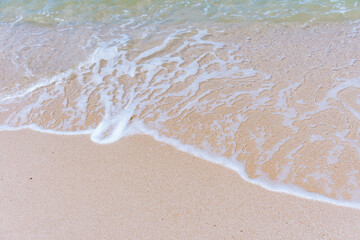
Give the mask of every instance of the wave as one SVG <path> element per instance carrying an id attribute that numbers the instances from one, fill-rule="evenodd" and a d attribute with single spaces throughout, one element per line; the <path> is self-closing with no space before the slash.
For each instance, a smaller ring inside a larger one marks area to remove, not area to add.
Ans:
<path id="1" fill-rule="evenodd" d="M 102 144 L 111 143 L 127 135 L 138 133 L 148 134 L 179 149 L 235 170 L 245 179 L 269 189 L 344 206 L 358 207 L 360 196 L 358 184 L 360 166 L 356 163 L 360 155 L 357 126 L 360 119 L 360 77 L 357 47 L 360 39 L 357 35 L 358 23 L 334 24 L 318 24 L 307 27 L 296 25 L 272 25 L 256 24 L 240 26 L 236 24 L 182 25 L 171 26 L 156 24 L 139 29 L 129 29 L 125 26 L 111 25 L 106 26 L 60 27 L 49 29 L 37 26 L 14 26 L 9 34 L 22 34 L 25 27 L 32 33 L 31 41 L 19 43 L 21 59 L 6 53 L 16 47 L 16 35 L 13 42 L 2 42 L 5 65 L 25 69 L 22 76 L 7 81 L 7 76 L 13 76 L 10 72 L 3 76 L 5 86 L 0 90 L 0 127 L 4 130 L 27 128 L 59 134 L 90 134 L 93 141 Z M 37 40 L 38 52 L 24 54 L 27 44 L 35 45 Z M 44 36 L 57 39 L 55 46 L 43 41 Z M 58 56 L 52 52 L 65 51 L 69 56 Z M 40 56 L 37 65 L 26 64 L 33 63 L 33 56 Z M 10 88 L 14 82 L 21 85 L 17 89 Z M 70 50 L 68 45 L 73 39 L 77 40 Z M 72 59 L 80 53 L 80 57 Z"/>

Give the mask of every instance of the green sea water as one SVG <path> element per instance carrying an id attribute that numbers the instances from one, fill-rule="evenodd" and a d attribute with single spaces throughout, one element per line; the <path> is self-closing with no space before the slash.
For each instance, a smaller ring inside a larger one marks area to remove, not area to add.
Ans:
<path id="1" fill-rule="evenodd" d="M 103 23 L 113 23 L 127 21 L 138 24 L 149 22 L 171 23 L 178 22 L 195 21 L 199 22 L 208 21 L 233 22 L 265 21 L 266 22 L 290 22 L 299 21 L 301 22 L 355 20 L 360 17 L 360 4 L 355 0 L 304 0 L 300 1 L 290 0 L 271 0 L 267 1 L 261 0 L 191 0 L 185 1 L 167 0 L 165 1 L 153 0 L 61 0 L 2 0 L 0 3 L 0 21 L 4 23 L 19 22 L 31 22 L 43 24 L 86 23 L 98 22 Z"/>

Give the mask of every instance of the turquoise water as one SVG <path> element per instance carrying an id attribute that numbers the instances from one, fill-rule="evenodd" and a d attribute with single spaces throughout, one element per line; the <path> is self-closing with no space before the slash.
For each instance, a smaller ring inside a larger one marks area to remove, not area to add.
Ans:
<path id="1" fill-rule="evenodd" d="M 85 23 L 97 22 L 106 23 L 129 21 L 137 23 L 154 22 L 169 23 L 189 21 L 201 21 L 240 22 L 257 21 L 274 22 L 283 21 L 287 22 L 296 21 L 323 21 L 351 19 L 353 20 L 359 18 L 360 14 L 360 4 L 355 0 L 312 0 L 295 1 L 293 0 L 271 0 L 267 1 L 255 0 L 224 0 L 220 1 L 216 0 L 162 1 L 147 0 L 140 1 L 136 0 L 121 0 L 117 1 L 113 0 L 103 1 L 89 0 L 85 1 L 79 0 L 63 0 L 59 1 L 53 0 L 2 0 L 0 3 L 0 22 L 30 22 L 46 24 Z"/>

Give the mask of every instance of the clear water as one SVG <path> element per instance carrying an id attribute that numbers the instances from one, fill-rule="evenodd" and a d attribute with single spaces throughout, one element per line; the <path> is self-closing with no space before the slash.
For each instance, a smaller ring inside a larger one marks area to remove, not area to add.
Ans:
<path id="1" fill-rule="evenodd" d="M 100 144 L 111 143 L 126 135 L 140 133 L 149 134 L 182 150 L 234 169 L 244 178 L 269 189 L 348 206 L 359 207 L 360 149 L 359 135 L 360 107 L 360 66 L 359 7 L 357 1 L 24 1 L 0 1 L 0 127 L 4 130 L 28 127 L 36 130 L 64 134 L 89 134 L 93 141 Z"/>
<path id="2" fill-rule="evenodd" d="M 46 24 L 58 24 L 71 23 L 75 24 L 84 23 L 86 24 L 98 22 L 105 23 L 120 23 L 126 21 L 130 21 L 139 24 L 143 24 L 147 22 L 170 23 L 176 23 L 186 21 L 219 21 L 226 22 L 271 21 L 279 22 L 288 21 L 323 21 L 349 19 L 357 19 L 360 12 L 360 7 L 357 0 L 307 0 L 303 1 L 287 0 L 272 0 L 268 1 L 258 0 L 215 0 L 181 1 L 175 0 L 171 1 L 135 0 L 110 0 L 106 1 L 102 0 L 85 0 L 87 1 L 63 0 L 59 1 L 53 0 L 2 0 L 0 3 L 0 20 L 3 22 L 16 22 L 16 21 Z"/>

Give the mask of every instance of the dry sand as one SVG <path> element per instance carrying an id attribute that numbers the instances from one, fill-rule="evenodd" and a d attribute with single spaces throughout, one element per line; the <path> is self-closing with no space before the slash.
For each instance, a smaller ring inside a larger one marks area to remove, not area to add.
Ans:
<path id="1" fill-rule="evenodd" d="M 357 239 L 360 234 L 360 211 L 319 202 L 306 200 L 284 194 L 274 193 L 244 181 L 235 172 L 179 151 L 170 146 L 157 142 L 148 136 L 140 135 L 124 138 L 114 144 L 106 145 L 98 145 L 91 142 L 88 136 L 61 136 L 35 132 L 28 130 L 0 132 L 0 239 L 202 239 Z"/>

